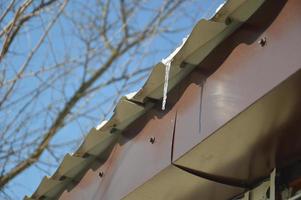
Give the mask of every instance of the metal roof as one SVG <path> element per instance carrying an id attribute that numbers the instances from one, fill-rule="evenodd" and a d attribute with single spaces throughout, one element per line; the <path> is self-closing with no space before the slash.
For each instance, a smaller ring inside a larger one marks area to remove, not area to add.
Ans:
<path id="1" fill-rule="evenodd" d="M 25 197 L 25 199 L 37 200 L 38 199 L 58 199 L 64 190 L 69 189 L 80 180 L 83 175 L 89 168 L 92 162 L 96 160 L 103 163 L 107 158 L 112 148 L 123 130 L 143 114 L 154 105 L 154 100 L 161 100 L 163 96 L 163 90 L 165 71 L 165 65 L 161 62 L 155 65 L 143 87 L 136 93 L 122 97 L 117 104 L 111 119 L 96 128 L 92 128 L 79 148 L 72 154 L 67 154 L 54 174 L 50 177 L 44 177 L 36 190 L 31 197 Z M 172 54 L 169 81 L 168 92 L 172 89 L 194 69 L 212 50 L 241 25 L 261 6 L 264 0 L 228 0 L 216 13 L 210 20 L 201 19 L 195 26 L 184 44 Z"/>

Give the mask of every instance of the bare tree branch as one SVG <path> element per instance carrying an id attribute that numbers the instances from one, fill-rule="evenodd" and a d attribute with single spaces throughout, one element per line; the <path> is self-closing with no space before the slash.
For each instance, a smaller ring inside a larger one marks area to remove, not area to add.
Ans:
<path id="1" fill-rule="evenodd" d="M 18 33 L 23 25 L 32 18 L 37 15 L 44 9 L 48 6 L 55 2 L 57 0 L 50 0 L 46 2 L 42 1 L 40 5 L 33 9 L 34 10 L 30 13 L 25 15 L 23 15 L 27 8 L 31 6 L 33 2 L 33 0 L 26 0 L 19 8 L 15 14 L 14 18 L 7 25 L 0 33 L 0 37 L 4 36 L 5 34 L 5 39 L 2 46 L 0 54 L 0 62 L 4 57 L 13 41 L 15 37 Z M 5 15 L 2 15 L 5 17 L 6 13 Z"/>
<path id="2" fill-rule="evenodd" d="M 109 116 L 120 96 L 141 84 L 154 64 L 154 58 L 160 53 L 165 55 L 172 50 L 162 45 L 158 47 L 150 46 L 151 41 L 159 38 L 167 41 L 174 42 L 172 35 L 187 31 L 187 27 L 192 27 L 193 20 L 182 23 L 174 23 L 185 14 L 181 11 L 189 1 L 179 0 L 165 0 L 161 2 L 154 3 L 148 0 L 121 0 L 117 1 L 105 0 L 78 1 L 58 0 L 12 0 L 6 3 L 0 16 L 0 125 L 0 190 L 10 188 L 9 183 L 13 183 L 16 177 L 32 166 L 44 172 L 57 165 L 65 151 L 73 149 L 88 128 Z M 73 134 L 67 140 L 58 142 L 54 139 L 64 132 L 66 127 L 71 127 L 78 132 Z M 46 155 L 51 161 L 43 159 L 42 155 Z"/>

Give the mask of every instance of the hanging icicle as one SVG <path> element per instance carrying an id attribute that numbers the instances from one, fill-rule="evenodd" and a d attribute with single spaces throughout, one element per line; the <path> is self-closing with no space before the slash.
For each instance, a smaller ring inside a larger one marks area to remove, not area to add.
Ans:
<path id="1" fill-rule="evenodd" d="M 183 46 L 185 43 L 188 37 L 188 36 L 182 39 L 182 44 L 177 48 L 166 58 L 161 61 L 165 66 L 165 76 L 163 92 L 162 109 L 162 110 L 166 110 L 165 109 L 167 98 L 168 86 L 170 70 L 172 61 L 173 61 L 173 58 Z"/>
<path id="2" fill-rule="evenodd" d="M 162 110 L 165 110 L 165 108 L 167 97 L 168 88 L 169 76 L 170 69 L 171 63 L 172 60 L 168 60 L 165 64 L 165 78 L 164 82 L 163 97 L 162 106 Z"/>

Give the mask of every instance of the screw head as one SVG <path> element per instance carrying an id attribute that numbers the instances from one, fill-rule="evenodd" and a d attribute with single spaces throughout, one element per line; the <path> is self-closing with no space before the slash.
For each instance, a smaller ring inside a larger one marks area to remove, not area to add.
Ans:
<path id="1" fill-rule="evenodd" d="M 150 143 L 153 144 L 155 143 L 155 137 L 151 137 L 149 140 Z"/>
<path id="2" fill-rule="evenodd" d="M 179 67 L 182 69 L 186 67 L 187 63 L 186 62 L 182 62 Z"/>
<path id="3" fill-rule="evenodd" d="M 231 18 L 227 17 L 225 21 L 226 26 L 227 25 L 231 24 L 232 20 Z"/>
<path id="4" fill-rule="evenodd" d="M 117 130 L 114 126 L 110 131 L 110 133 L 113 133 L 117 131 Z"/>
<path id="5" fill-rule="evenodd" d="M 265 46 L 267 42 L 266 37 L 261 38 L 258 42 L 259 43 L 261 47 Z"/>

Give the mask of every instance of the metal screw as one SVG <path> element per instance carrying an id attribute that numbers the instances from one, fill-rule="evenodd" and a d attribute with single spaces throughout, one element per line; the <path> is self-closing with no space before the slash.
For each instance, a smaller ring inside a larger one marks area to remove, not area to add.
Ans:
<path id="1" fill-rule="evenodd" d="M 110 133 L 113 133 L 117 131 L 117 128 L 113 127 L 110 131 Z"/>
<path id="2" fill-rule="evenodd" d="M 155 137 L 151 137 L 149 141 L 151 144 L 154 144 L 155 140 Z"/>
<path id="3" fill-rule="evenodd" d="M 104 173 L 103 172 L 99 172 L 98 176 L 99 174 L 99 177 L 103 177 Z"/>
<path id="4" fill-rule="evenodd" d="M 225 21 L 225 24 L 228 25 L 232 22 L 232 19 L 228 17 L 227 17 Z"/>
<path id="5" fill-rule="evenodd" d="M 180 69 L 181 67 L 182 69 L 186 67 L 187 63 L 186 62 L 182 62 L 180 65 Z"/>
<path id="6" fill-rule="evenodd" d="M 261 47 L 265 46 L 267 42 L 266 37 L 264 37 L 260 39 L 258 43 L 259 43 Z"/>

